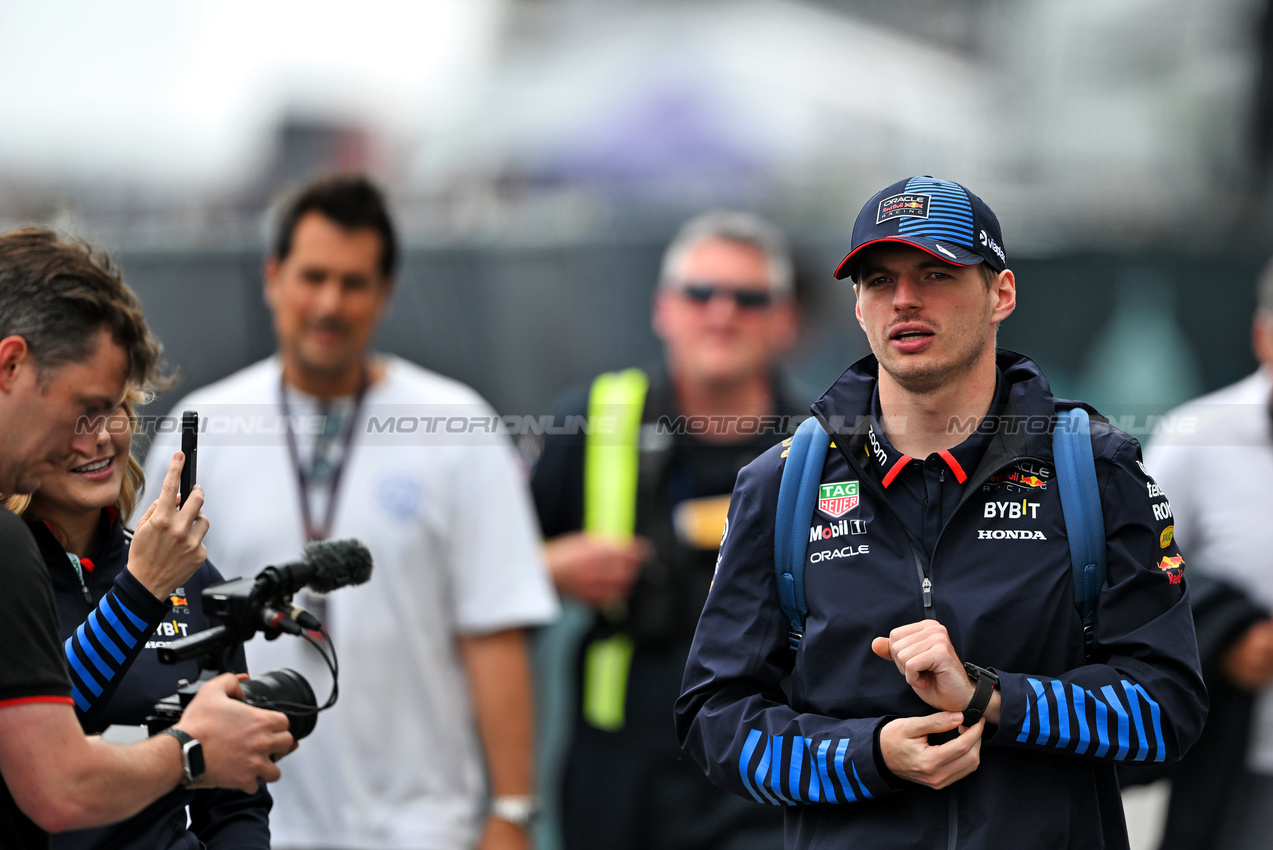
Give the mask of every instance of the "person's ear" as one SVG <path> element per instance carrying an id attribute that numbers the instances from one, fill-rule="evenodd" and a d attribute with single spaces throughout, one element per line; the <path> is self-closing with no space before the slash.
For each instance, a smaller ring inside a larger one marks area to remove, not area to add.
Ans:
<path id="1" fill-rule="evenodd" d="M 1252 330 L 1252 350 L 1257 360 L 1268 369 L 1273 369 L 1273 315 L 1259 309 L 1254 316 Z"/>
<path id="2" fill-rule="evenodd" d="M 35 363 L 26 340 L 22 336 L 12 335 L 0 340 L 0 391 L 11 392 L 24 369 L 33 368 Z"/>
<path id="3" fill-rule="evenodd" d="M 263 271 L 264 276 L 263 299 L 272 312 L 277 307 L 277 293 L 281 270 L 280 269 L 281 263 L 277 257 L 271 256 L 265 262 Z"/>
<path id="4" fill-rule="evenodd" d="M 669 318 L 669 312 L 671 308 L 669 301 L 672 295 L 661 288 L 654 292 L 651 317 L 651 327 L 656 336 L 662 341 L 666 341 Z"/>
<path id="5" fill-rule="evenodd" d="M 1008 268 L 999 273 L 991 288 L 991 293 L 995 300 L 991 318 L 992 322 L 998 323 L 1007 318 L 1015 309 L 1016 302 L 1015 279 L 1013 272 Z"/>

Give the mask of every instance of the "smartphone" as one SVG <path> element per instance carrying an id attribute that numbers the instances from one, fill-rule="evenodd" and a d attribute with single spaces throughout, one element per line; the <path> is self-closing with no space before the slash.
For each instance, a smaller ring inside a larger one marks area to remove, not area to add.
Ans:
<path id="1" fill-rule="evenodd" d="M 188 410 L 183 412 L 182 421 L 182 437 L 181 450 L 185 458 L 180 481 L 180 504 L 183 505 L 196 482 L 198 432 L 199 418 L 196 411 Z"/>

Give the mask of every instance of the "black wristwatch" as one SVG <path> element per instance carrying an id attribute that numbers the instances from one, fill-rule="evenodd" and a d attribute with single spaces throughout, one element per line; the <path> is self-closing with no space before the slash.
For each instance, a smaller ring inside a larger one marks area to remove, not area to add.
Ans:
<path id="1" fill-rule="evenodd" d="M 992 671 L 966 661 L 963 665 L 970 680 L 975 684 L 976 688 L 968 706 L 963 710 L 963 723 L 964 727 L 970 727 L 982 718 L 991 698 L 993 691 L 999 684 L 999 677 Z"/>
<path id="2" fill-rule="evenodd" d="M 201 743 L 186 732 L 175 727 L 170 727 L 162 730 L 159 734 L 166 734 L 177 739 L 181 744 L 184 776 L 182 783 L 182 787 L 188 787 L 198 782 L 203 778 L 205 771 L 205 764 Z"/>

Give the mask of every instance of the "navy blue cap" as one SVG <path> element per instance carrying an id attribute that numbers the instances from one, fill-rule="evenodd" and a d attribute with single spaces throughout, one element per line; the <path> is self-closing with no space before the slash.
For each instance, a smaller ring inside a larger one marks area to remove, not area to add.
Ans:
<path id="1" fill-rule="evenodd" d="M 882 242 L 897 242 L 911 245 L 953 265 L 969 266 L 984 262 L 997 272 L 1006 269 L 1006 258 L 999 223 L 995 215 L 979 197 L 960 184 L 927 176 L 918 176 L 894 183 L 873 196 L 859 212 L 853 228 L 851 248 L 834 273 L 837 279 L 855 275 L 864 249 Z"/>

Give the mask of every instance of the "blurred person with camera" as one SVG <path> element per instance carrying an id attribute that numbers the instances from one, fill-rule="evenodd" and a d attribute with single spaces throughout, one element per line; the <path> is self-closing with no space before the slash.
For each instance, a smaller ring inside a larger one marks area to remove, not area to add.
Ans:
<path id="1" fill-rule="evenodd" d="M 740 472 L 714 579 L 697 628 L 675 714 L 683 750 L 721 787 L 786 812 L 785 847 L 907 850 L 914 848 L 1129 847 L 1115 766 L 1178 759 L 1197 738 L 1207 707 L 1179 553 L 1167 534 L 1168 501 L 1140 462 L 1139 445 L 1080 403 L 1055 398 L 1037 363 L 996 346 L 997 329 L 1016 307 L 1016 286 L 996 216 L 981 199 L 956 182 L 920 176 L 893 183 L 868 200 L 856 217 L 849 251 L 834 276 L 853 278 L 857 317 L 873 353 L 851 366 L 811 408 L 817 421 Z M 1092 558 L 1076 565 L 1074 544 L 1090 544 Z"/>
<path id="2" fill-rule="evenodd" d="M 157 652 L 178 639 L 211 627 L 200 600 L 201 589 L 223 579 L 207 560 L 202 542 L 210 524 L 201 512 L 204 493 L 196 486 L 182 505 L 178 490 L 184 457 L 178 455 L 171 461 L 159 496 L 137 523 L 136 533 L 124 527 L 142 487 L 142 468 L 130 451 L 136 404 L 146 397 L 142 390 L 130 387 L 118 409 L 102 419 L 90 454 L 81 454 L 82 446 L 55 471 L 45 476 L 35 494 L 9 497 L 4 504 L 27 521 L 52 579 L 63 645 L 69 663 L 73 697 L 82 727 L 92 735 L 111 726 L 144 726 L 156 702 L 176 692 L 179 678 L 194 682 L 200 675 L 200 665 L 192 660 L 179 665 L 161 664 Z M 106 827 L 60 833 L 52 837 L 52 850 L 115 850 L 192 847 L 268 850 L 270 797 L 263 785 L 254 795 L 235 790 L 178 788 L 126 821 Z M 148 525 L 162 504 L 178 508 L 195 521 L 170 524 L 171 533 L 156 539 Z M 233 665 L 238 672 L 247 672 L 241 647 Z"/>
<path id="3" fill-rule="evenodd" d="M 299 752 L 285 783 L 275 787 L 271 827 L 274 848 L 516 849 L 528 847 L 527 829 L 533 817 L 531 686 L 523 629 L 552 620 L 558 608 L 545 572 L 523 473 L 507 437 L 492 428 L 430 433 L 429 421 L 492 423 L 494 412 L 472 389 L 399 358 L 370 351 L 371 338 L 392 294 L 399 252 L 395 231 L 380 191 L 362 176 L 335 176 L 305 185 L 280 208 L 265 266 L 265 299 L 273 314 L 278 353 L 186 398 L 174 410 L 196 409 L 209 424 L 200 451 L 200 484 L 218 500 L 217 531 L 207 540 L 210 557 L 228 577 L 248 576 L 264 565 L 288 561 L 305 542 L 349 536 L 363 540 L 376 561 L 372 580 L 324 599 L 300 595 L 326 622 L 341 653 L 340 699 Z M 332 678 L 319 658 L 298 640 L 248 643 L 252 668 L 293 667 L 321 693 Z M 217 438 L 217 426 L 240 417 L 286 423 L 286 427 Z M 147 462 L 150 475 L 161 469 L 172 445 L 161 435 Z M 396 422 L 425 426 L 396 432 Z"/>
<path id="4" fill-rule="evenodd" d="M 1260 367 L 1245 379 L 1170 411 L 1164 428 L 1152 438 L 1146 457 L 1162 487 L 1172 495 L 1173 534 L 1201 581 L 1191 588 L 1199 642 L 1212 701 L 1212 713 L 1196 747 L 1170 772 L 1172 786 L 1162 850 L 1244 850 L 1267 847 L 1273 831 L 1273 635 L 1273 590 L 1273 524 L 1268 519 L 1273 502 L 1265 488 L 1273 475 L 1273 269 L 1271 262 L 1259 278 L 1251 344 Z"/>
<path id="5" fill-rule="evenodd" d="M 797 328 L 793 266 L 784 235 L 749 212 L 714 211 L 686 222 L 666 249 L 653 306 L 653 328 L 664 344 L 664 362 L 652 367 L 604 374 L 556 404 L 554 421 L 614 421 L 615 431 L 544 436 L 542 446 L 533 447 L 532 489 L 545 537 L 548 566 L 560 593 L 575 605 L 559 625 L 542 636 L 538 654 L 544 669 L 560 668 L 556 688 L 565 698 L 558 720 L 569 726 L 548 737 L 565 751 L 547 753 L 545 797 L 560 795 L 561 840 L 566 848 L 743 850 L 775 847 L 781 840 L 781 813 L 737 798 L 711 785 L 679 752 L 668 710 L 676 697 L 697 618 L 710 583 L 731 490 L 738 470 L 788 434 L 788 416 L 801 414 L 796 391 L 777 369 L 778 358 L 792 346 Z"/>
<path id="6" fill-rule="evenodd" d="M 237 679 L 230 674 L 210 681 L 191 703 L 174 731 L 125 748 L 85 736 L 78 721 L 49 575 L 36 542 L 23 522 L 7 509 L 0 509 L 0 567 L 6 591 L 0 599 L 0 841 L 5 848 L 48 848 L 48 833 L 95 826 L 128 818 L 180 785 L 199 788 L 226 787 L 255 793 L 259 779 L 275 781 L 281 773 L 273 760 L 295 747 L 285 715 L 245 705 Z M 29 228 L 0 235 L 0 492 L 30 494 L 74 457 L 92 455 L 104 422 L 123 405 L 127 385 L 148 386 L 160 368 L 160 347 L 147 327 L 138 302 L 107 257 L 46 230 Z M 134 546 L 133 565 L 142 573 L 164 572 L 166 563 L 201 538 L 207 524 L 196 508 L 185 514 L 162 502 L 149 512 Z M 115 616 L 114 609 L 99 608 L 103 620 Z"/>

